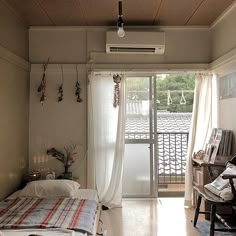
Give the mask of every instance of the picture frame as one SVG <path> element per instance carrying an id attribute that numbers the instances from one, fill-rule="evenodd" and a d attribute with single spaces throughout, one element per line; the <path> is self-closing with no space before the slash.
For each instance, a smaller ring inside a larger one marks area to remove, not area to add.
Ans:
<path id="1" fill-rule="evenodd" d="M 214 149 L 214 145 L 210 144 L 207 144 L 206 147 L 205 154 L 203 160 L 203 161 L 208 163 L 209 162 L 210 162 L 212 154 Z"/>
<path id="2" fill-rule="evenodd" d="M 217 156 L 217 154 L 219 147 L 222 137 L 222 130 L 220 129 L 218 129 L 216 133 L 215 137 L 212 144 L 213 148 L 210 160 L 208 161 L 213 164 L 214 164 Z"/>

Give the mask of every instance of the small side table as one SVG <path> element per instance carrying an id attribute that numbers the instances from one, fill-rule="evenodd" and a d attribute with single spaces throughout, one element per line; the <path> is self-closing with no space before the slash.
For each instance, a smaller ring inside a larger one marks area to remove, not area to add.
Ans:
<path id="1" fill-rule="evenodd" d="M 211 182 L 221 174 L 225 169 L 226 165 L 226 161 L 218 161 L 215 163 L 214 164 L 205 162 L 202 160 L 196 159 L 192 159 L 193 169 L 193 186 L 203 186 L 206 184 Z M 193 202 L 196 207 L 197 199 L 197 194 L 194 189 L 193 192 Z M 209 211 L 211 206 L 210 205 L 208 202 L 205 202 L 203 206 L 205 211 Z M 209 217 L 210 216 L 206 215 L 206 219 L 209 219 Z"/>

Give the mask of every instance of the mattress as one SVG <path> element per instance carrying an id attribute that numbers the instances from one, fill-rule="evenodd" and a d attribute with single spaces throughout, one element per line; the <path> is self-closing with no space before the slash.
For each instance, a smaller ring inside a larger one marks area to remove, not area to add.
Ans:
<path id="1" fill-rule="evenodd" d="M 0 232 L 0 236 L 28 236 L 31 234 L 33 234 L 41 236 L 87 236 L 87 233 L 76 232 L 71 230 L 59 229 L 18 229 L 16 230 L 1 230 Z M 86 199 L 98 201 L 97 193 L 96 190 L 88 189 L 78 189 L 75 193 L 73 197 L 74 198 Z M 19 190 L 9 196 L 7 199 L 13 199 L 18 197 L 19 196 L 20 190 Z M 97 223 L 99 218 L 100 212 L 100 208 L 99 210 L 96 217 L 96 221 Z M 96 235 L 96 229 L 94 229 L 94 235 Z"/>
<path id="2" fill-rule="evenodd" d="M 90 189 L 77 189 L 73 197 L 76 198 L 84 199 L 95 200 L 97 202 L 98 202 L 98 198 L 96 190 Z M 17 191 L 10 195 L 7 199 L 13 199 L 18 197 L 20 192 L 20 190 Z"/>
<path id="3" fill-rule="evenodd" d="M 41 229 L 25 229 L 23 230 L 4 230 L 0 231 L 0 235 L 3 236 L 29 236 L 27 235 L 33 234 L 43 236 L 84 236 L 87 234 L 77 233 L 76 235 L 76 232 L 69 230 L 59 230 L 47 229 L 49 230 Z"/>
<path id="4" fill-rule="evenodd" d="M 26 229 L 22 230 L 4 230 L 0 231 L 0 236 L 30 236 L 28 235 L 33 234 L 36 236 L 36 235 L 41 236 L 88 236 L 87 233 L 83 233 L 77 232 L 70 230 L 66 230 L 40 229 L 33 229 L 35 230 L 29 229 Z"/>

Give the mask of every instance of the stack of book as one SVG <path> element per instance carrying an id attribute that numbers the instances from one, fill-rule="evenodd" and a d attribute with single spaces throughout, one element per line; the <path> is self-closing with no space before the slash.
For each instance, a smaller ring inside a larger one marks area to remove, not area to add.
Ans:
<path id="1" fill-rule="evenodd" d="M 215 163 L 216 157 L 230 157 L 232 153 L 232 147 L 233 135 L 233 131 L 231 130 L 218 129 L 214 128 L 212 131 L 208 144 L 206 145 L 206 149 L 205 154 L 204 161 L 212 163 Z"/>
<path id="2" fill-rule="evenodd" d="M 230 130 L 222 130 L 222 136 L 218 150 L 218 151 L 217 155 L 222 156 L 230 156 L 231 154 L 232 148 L 233 132 Z"/>

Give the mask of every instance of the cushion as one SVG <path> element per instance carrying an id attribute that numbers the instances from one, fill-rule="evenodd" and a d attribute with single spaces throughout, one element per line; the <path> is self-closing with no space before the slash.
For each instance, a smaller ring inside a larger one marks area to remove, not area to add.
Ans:
<path id="1" fill-rule="evenodd" d="M 42 198 L 61 197 L 73 197 L 77 189 L 79 189 L 80 185 L 81 184 L 71 180 L 59 179 L 57 180 L 41 180 L 29 182 L 21 191 L 19 195 L 19 197 L 35 197 Z"/>
<path id="2" fill-rule="evenodd" d="M 234 197 L 232 193 L 231 188 L 229 182 L 229 180 L 224 180 L 221 176 L 224 174 L 228 174 L 233 173 L 231 174 L 236 174 L 236 166 L 230 163 L 228 163 L 225 171 L 219 176 L 211 183 L 205 185 L 204 187 L 208 190 L 225 200 L 225 201 L 232 200 Z M 236 183 L 234 179 L 234 185 L 236 188 Z"/>

